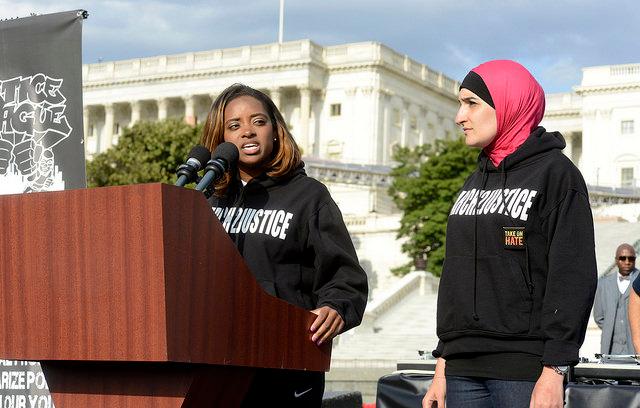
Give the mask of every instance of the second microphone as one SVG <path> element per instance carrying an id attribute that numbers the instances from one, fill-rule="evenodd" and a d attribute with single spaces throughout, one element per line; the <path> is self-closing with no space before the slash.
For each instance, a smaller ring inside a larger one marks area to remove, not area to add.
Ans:
<path id="1" fill-rule="evenodd" d="M 207 164 L 205 168 L 205 173 L 201 180 L 196 186 L 196 190 L 203 191 L 216 181 L 221 178 L 230 167 L 235 166 L 239 158 L 239 153 L 237 148 L 233 143 L 225 142 L 219 145 L 212 154 L 211 159 Z"/>

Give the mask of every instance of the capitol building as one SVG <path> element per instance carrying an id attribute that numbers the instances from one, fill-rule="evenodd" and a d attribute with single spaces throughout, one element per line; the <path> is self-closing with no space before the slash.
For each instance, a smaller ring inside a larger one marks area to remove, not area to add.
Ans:
<path id="1" fill-rule="evenodd" d="M 367 165 L 386 165 L 390 163 L 392 150 L 395 145 L 413 146 L 441 138 L 452 137 L 456 131 L 453 118 L 457 109 L 458 82 L 379 43 L 369 42 L 323 47 L 308 40 L 297 41 L 92 64 L 83 66 L 84 97 L 84 120 L 88 154 L 92 155 L 105 150 L 116 143 L 122 128 L 141 120 L 160 120 L 170 117 L 183 118 L 190 123 L 203 122 L 213 99 L 224 89 L 235 82 L 241 82 L 268 93 L 283 114 L 306 156 Z"/>
<path id="2" fill-rule="evenodd" d="M 115 144 L 123 128 L 141 120 L 161 120 L 167 118 L 183 118 L 189 123 L 202 122 L 213 100 L 221 90 L 236 82 L 242 82 L 267 93 L 279 107 L 307 158 L 367 166 L 390 166 L 394 146 L 413 146 L 459 135 L 454 120 L 457 104 L 457 81 L 379 43 L 367 42 L 324 47 L 307 40 L 295 41 L 83 65 L 84 99 L 84 120 L 87 156 L 91 157 Z M 582 81 L 570 92 L 547 95 L 546 113 L 543 124 L 549 130 L 561 130 L 567 142 L 565 153 L 580 169 L 589 185 L 616 188 L 636 187 L 640 172 L 640 143 L 635 143 L 640 131 L 640 64 L 584 67 Z"/>
<path id="3" fill-rule="evenodd" d="M 568 144 L 564 151 L 580 169 L 588 185 L 595 187 L 606 187 L 614 189 L 620 189 L 640 187 L 640 145 L 638 141 L 640 136 L 640 63 L 623 65 L 601 66 L 583 68 L 583 77 L 581 83 L 573 88 L 572 92 L 547 95 L 547 107 L 543 124 L 547 129 L 562 131 Z"/>

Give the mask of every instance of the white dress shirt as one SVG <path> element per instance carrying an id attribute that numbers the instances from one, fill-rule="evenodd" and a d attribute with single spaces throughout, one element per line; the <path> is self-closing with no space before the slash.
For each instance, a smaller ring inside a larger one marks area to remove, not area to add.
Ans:
<path id="1" fill-rule="evenodd" d="M 618 279 L 617 280 L 618 288 L 621 294 L 624 294 L 628 288 L 631 282 L 630 279 L 631 275 L 630 274 L 626 276 L 622 275 L 619 271 L 617 274 Z"/>

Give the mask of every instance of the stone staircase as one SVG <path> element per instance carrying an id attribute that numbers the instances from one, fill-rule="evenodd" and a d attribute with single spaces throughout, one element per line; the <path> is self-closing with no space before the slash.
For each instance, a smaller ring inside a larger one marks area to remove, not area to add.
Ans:
<path id="1" fill-rule="evenodd" d="M 417 350 L 431 350 L 436 344 L 437 340 L 435 336 L 437 288 L 438 280 L 431 275 L 424 272 L 412 272 L 395 283 L 390 290 L 375 299 L 368 306 L 361 326 L 340 336 L 335 340 L 332 355 L 331 371 L 327 373 L 326 391 L 360 391 L 366 404 L 375 402 L 377 382 L 380 377 L 395 371 L 398 360 L 419 358 Z"/>
<path id="2" fill-rule="evenodd" d="M 398 306 L 398 310 L 395 314 L 386 315 L 378 321 L 371 331 L 356 333 L 348 339 L 342 340 L 338 346 L 333 349 L 333 362 L 338 364 L 338 360 L 390 360 L 394 363 L 401 359 L 413 359 L 418 358 L 418 350 L 431 350 L 436 346 L 437 342 L 435 331 L 435 310 L 436 294 L 421 295 L 417 293 L 413 293 Z"/>
<path id="3" fill-rule="evenodd" d="M 351 332 L 343 335 L 334 347 L 332 355 L 332 367 L 368 362 L 375 366 L 389 365 L 393 367 L 398 360 L 418 358 L 418 350 L 432 350 L 437 342 L 435 331 L 436 319 L 437 280 L 424 272 L 412 272 L 397 283 L 386 295 L 371 303 L 367 309 L 362 325 Z"/>

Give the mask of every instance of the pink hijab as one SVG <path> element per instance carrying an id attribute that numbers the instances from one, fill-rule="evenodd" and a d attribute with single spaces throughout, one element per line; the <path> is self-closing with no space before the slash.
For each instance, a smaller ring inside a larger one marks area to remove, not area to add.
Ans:
<path id="1" fill-rule="evenodd" d="M 543 118 L 545 107 L 545 97 L 543 89 L 527 69 L 518 63 L 510 60 L 492 60 L 484 63 L 473 69 L 483 80 L 488 89 L 495 106 L 497 121 L 497 133 L 493 141 L 483 150 L 497 168 L 504 158 L 515 151 L 519 146 L 523 144 L 530 134 L 539 124 Z"/>

